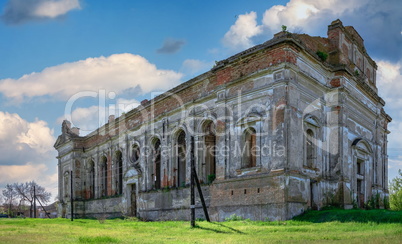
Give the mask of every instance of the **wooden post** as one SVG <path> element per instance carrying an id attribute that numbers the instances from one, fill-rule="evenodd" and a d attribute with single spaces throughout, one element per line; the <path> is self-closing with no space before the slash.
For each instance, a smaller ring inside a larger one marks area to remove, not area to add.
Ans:
<path id="1" fill-rule="evenodd" d="M 191 161 L 191 182 L 190 186 L 191 190 L 191 201 L 190 205 L 191 213 L 191 227 L 195 227 L 195 201 L 194 182 L 194 172 L 195 168 L 194 161 L 194 138 L 195 137 L 191 136 Z"/>
<path id="2" fill-rule="evenodd" d="M 205 217 L 208 222 L 210 222 L 210 220 L 208 212 L 203 195 L 202 191 L 198 178 L 197 174 L 194 167 L 194 171 L 193 173 L 195 182 L 196 182 L 197 187 L 198 191 L 201 201 Z"/>
<path id="3" fill-rule="evenodd" d="M 44 211 L 48 218 L 51 218 L 50 215 L 46 210 L 39 200 L 40 199 L 37 199 L 39 203 Z"/>
<path id="4" fill-rule="evenodd" d="M 71 190 L 70 196 L 71 212 L 71 221 L 73 221 L 74 208 L 73 205 L 73 171 L 71 171 L 70 178 L 71 188 L 70 186 Z"/>
<path id="5" fill-rule="evenodd" d="M 34 212 L 33 217 L 36 218 L 37 217 L 36 214 L 36 187 L 34 184 L 34 190 L 33 188 L 34 191 L 33 206 L 34 210 L 33 208 Z"/>

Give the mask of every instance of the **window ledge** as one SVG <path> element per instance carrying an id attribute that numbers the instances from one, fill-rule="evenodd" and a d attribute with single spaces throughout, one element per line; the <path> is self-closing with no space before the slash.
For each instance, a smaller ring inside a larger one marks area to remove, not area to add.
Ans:
<path id="1" fill-rule="evenodd" d="M 313 171 L 319 171 L 319 168 L 315 167 L 314 167 L 303 165 L 303 169 Z"/>
<path id="2" fill-rule="evenodd" d="M 257 166 L 255 167 L 247 168 L 237 169 L 236 171 L 238 176 L 242 176 L 246 175 L 255 174 L 261 172 L 261 166 Z"/>

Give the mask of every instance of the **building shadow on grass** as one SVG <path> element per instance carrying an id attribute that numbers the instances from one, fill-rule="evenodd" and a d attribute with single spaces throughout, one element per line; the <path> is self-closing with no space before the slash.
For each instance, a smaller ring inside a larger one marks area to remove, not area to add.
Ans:
<path id="1" fill-rule="evenodd" d="M 216 225 L 217 229 L 206 227 L 197 225 L 194 227 L 201 229 L 216 232 L 214 233 L 231 234 L 236 233 L 241 234 L 245 234 L 245 233 L 241 231 L 234 228 L 228 226 L 222 223 L 214 222 L 210 222 L 210 224 Z"/>

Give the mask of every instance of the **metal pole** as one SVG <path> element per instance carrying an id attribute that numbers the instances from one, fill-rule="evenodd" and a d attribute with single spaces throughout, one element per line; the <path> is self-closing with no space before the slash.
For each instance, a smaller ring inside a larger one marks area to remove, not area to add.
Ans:
<path id="1" fill-rule="evenodd" d="M 34 184 L 34 197 L 33 202 L 34 200 L 33 204 L 34 212 L 34 218 L 38 217 L 36 215 L 36 187 Z"/>
<path id="2" fill-rule="evenodd" d="M 191 227 L 195 227 L 195 201 L 194 182 L 194 167 L 194 138 L 195 137 L 191 136 L 191 175 L 191 182 L 190 186 L 191 190 L 191 206 L 190 204 L 191 212 Z"/>
<path id="3" fill-rule="evenodd" d="M 71 210 L 71 221 L 73 221 L 74 210 L 73 205 L 73 171 L 71 171 L 70 174 L 70 180 L 71 188 L 70 186 L 71 190 L 70 196 Z"/>

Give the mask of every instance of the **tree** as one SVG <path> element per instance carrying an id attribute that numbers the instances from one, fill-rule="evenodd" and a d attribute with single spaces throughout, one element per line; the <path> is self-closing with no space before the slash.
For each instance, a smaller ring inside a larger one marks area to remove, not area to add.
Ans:
<path id="1" fill-rule="evenodd" d="M 3 197 L 4 196 L 0 195 L 0 214 L 6 213 L 5 212 L 3 202 Z"/>
<path id="2" fill-rule="evenodd" d="M 32 181 L 31 182 L 27 182 L 23 183 L 20 184 L 16 183 L 13 185 L 18 195 L 20 196 L 21 200 L 23 200 L 29 202 L 30 206 L 30 217 L 33 217 L 33 212 L 34 194 L 35 196 L 36 194 L 36 199 L 40 201 L 43 205 L 50 201 L 51 193 L 47 192 L 44 187 L 40 186 L 36 183 L 37 182 Z M 35 195 L 34 193 L 34 188 L 35 189 Z"/>
<path id="3" fill-rule="evenodd" d="M 390 197 L 390 206 L 392 210 L 398 210 L 396 211 L 402 210 L 402 171 L 400 168 L 398 171 L 399 175 L 393 179 L 392 180 L 389 185 L 390 194 L 389 199 Z"/>
<path id="4" fill-rule="evenodd" d="M 4 195 L 5 200 L 4 204 L 6 205 L 8 215 L 12 215 L 12 208 L 16 201 L 18 197 L 18 194 L 14 187 L 14 185 L 8 184 L 7 183 L 5 190 L 2 191 L 3 197 Z"/>

